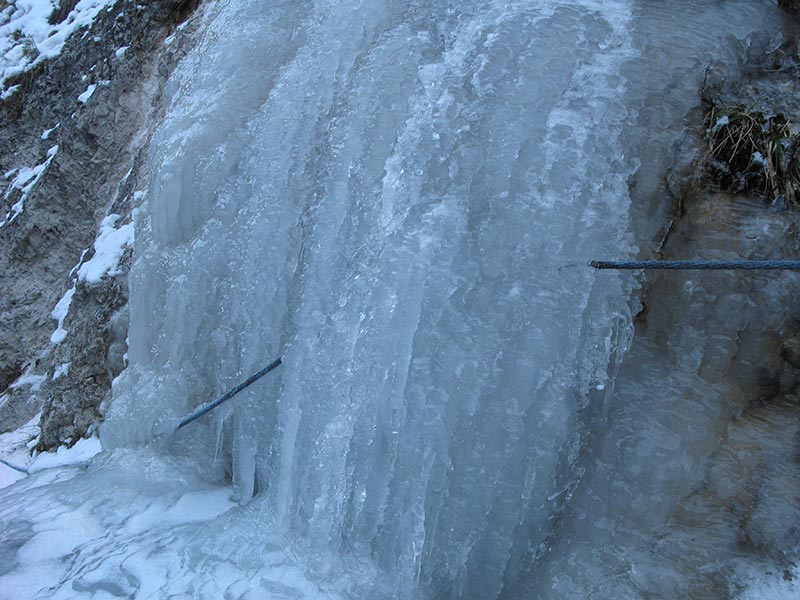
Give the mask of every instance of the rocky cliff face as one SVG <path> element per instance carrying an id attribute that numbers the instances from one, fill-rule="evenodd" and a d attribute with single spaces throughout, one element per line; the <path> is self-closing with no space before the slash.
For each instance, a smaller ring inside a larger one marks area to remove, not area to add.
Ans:
<path id="1" fill-rule="evenodd" d="M 51 40 L 36 41 L 35 30 L 14 2 L 0 2 L 0 26 L 31 59 L 5 70 L 0 111 L 0 187 L 0 316 L 0 431 L 16 428 L 42 411 L 40 447 L 48 448 L 83 437 L 102 416 L 101 402 L 110 395 L 111 381 L 124 368 L 127 330 L 127 271 L 133 238 L 132 219 L 136 206 L 143 201 L 148 179 L 146 153 L 152 128 L 158 119 L 162 89 L 167 75 L 186 50 L 196 0 L 160 0 L 148 2 L 107 1 L 88 24 L 74 30 L 57 56 L 37 61 Z M 48 18 L 53 30 L 85 17 L 84 2 L 63 0 Z"/>
<path id="2" fill-rule="evenodd" d="M 697 573 L 675 596 L 707 597 L 723 578 L 739 593 L 733 568 L 749 556 L 784 569 L 785 581 L 791 581 L 800 542 L 800 498 L 797 493 L 800 402 L 800 328 L 796 300 L 799 281 L 797 273 L 776 271 L 765 273 L 679 273 L 649 275 L 644 309 L 637 320 L 636 334 L 641 346 L 626 360 L 647 361 L 647 347 L 656 348 L 655 355 L 670 356 L 669 377 L 682 377 L 687 370 L 697 374 L 680 403 L 697 405 L 695 428 L 707 419 L 714 434 L 694 441 L 698 444 L 713 442 L 702 476 L 669 519 L 670 533 L 659 540 L 658 557 L 695 568 Z M 678 190 L 676 215 L 659 253 L 666 260 L 702 257 L 712 259 L 797 259 L 800 255 L 800 214 L 796 190 L 797 186 L 800 109 L 800 66 L 795 42 L 747 55 L 741 74 L 736 80 L 720 76 L 721 69 L 710 69 L 703 101 L 711 118 L 680 149 L 680 156 L 693 156 L 694 173 L 672 181 L 672 190 Z M 691 541 L 699 528 L 713 541 L 714 557 L 703 556 Z M 698 356 L 673 354 L 680 337 L 694 339 Z M 745 159 L 733 155 L 723 146 L 728 139 L 734 140 Z M 697 401 L 709 389 L 712 402 Z M 789 123 L 778 131 L 775 123 Z"/>

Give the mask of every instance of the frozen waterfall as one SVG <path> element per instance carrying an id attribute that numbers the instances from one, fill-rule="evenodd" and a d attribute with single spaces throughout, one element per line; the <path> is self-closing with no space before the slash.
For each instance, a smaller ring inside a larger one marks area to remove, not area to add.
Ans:
<path id="1" fill-rule="evenodd" d="M 518 578 L 547 535 L 558 495 L 574 478 L 572 462 L 580 442 L 579 412 L 593 387 L 602 387 L 629 326 L 626 290 L 617 278 L 560 266 L 594 255 L 627 255 L 633 251 L 629 225 L 627 181 L 636 166 L 621 147 L 622 124 L 631 119 L 620 69 L 633 52 L 628 32 L 632 7 L 626 2 L 594 2 L 567 9 L 560 2 L 478 4 L 443 8 L 369 3 L 288 3 L 265 10 L 260 2 L 231 3 L 220 11 L 201 49 L 176 75 L 170 111 L 154 145 L 155 174 L 145 241 L 136 271 L 130 370 L 104 431 L 108 446 L 152 435 L 151 414 L 169 422 L 204 396 L 258 369 L 267 358 L 284 353 L 284 367 L 270 383 L 254 389 L 208 431 L 195 431 L 187 445 L 230 452 L 234 481 L 243 502 L 258 489 L 260 510 L 274 517 L 276 527 L 304 541 L 316 569 L 327 572 L 331 558 L 343 552 L 369 555 L 384 570 L 398 574 L 390 595 L 407 598 L 426 588 L 435 597 L 492 597 Z"/>
<path id="2" fill-rule="evenodd" d="M 590 258 L 626 258 L 648 250 L 665 204 L 661 186 L 669 149 L 688 110 L 696 105 L 703 64 L 767 22 L 770 2 L 641 1 L 629 0 L 292 1 L 228 0 L 209 3 L 198 43 L 171 78 L 167 113 L 151 146 L 152 186 L 136 223 L 136 260 L 131 277 L 130 366 L 115 384 L 114 399 L 100 434 L 106 451 L 86 473 L 20 484 L 9 493 L 49 490 L 99 530 L 117 532 L 100 540 L 87 525 L 86 549 L 65 572 L 55 566 L 46 597 L 71 598 L 71 590 L 136 597 L 283 598 L 447 599 L 637 597 L 628 582 L 588 568 L 592 536 L 558 537 L 572 506 L 594 511 L 592 500 L 575 496 L 588 465 L 587 445 L 615 401 L 617 374 L 632 338 L 637 279 L 584 268 Z M 284 366 L 211 415 L 170 437 L 180 416 L 242 380 L 281 354 Z M 20 585 L 24 569 L 3 576 Z"/>

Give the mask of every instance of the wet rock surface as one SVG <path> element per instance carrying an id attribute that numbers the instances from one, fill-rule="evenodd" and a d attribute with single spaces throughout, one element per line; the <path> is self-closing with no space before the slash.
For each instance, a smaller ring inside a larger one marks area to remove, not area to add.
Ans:
<path id="1" fill-rule="evenodd" d="M 39 391 L 39 399 L 45 403 L 40 425 L 42 430 L 39 447 L 43 449 L 58 446 L 62 441 L 73 442 L 84 436 L 101 419 L 100 404 L 111 396 L 110 381 L 124 369 L 124 355 L 127 350 L 127 285 L 123 276 L 106 279 L 98 286 L 78 284 L 73 301 L 80 309 L 72 312 L 65 322 L 69 332 L 69 342 L 56 347 L 49 356 L 56 368 Z M 55 378 L 58 368 L 67 373 Z"/>
<path id="2" fill-rule="evenodd" d="M 650 597 L 733 597 L 744 591 L 735 574 L 755 568 L 791 579 L 798 558 L 800 511 L 800 403 L 798 399 L 800 352 L 798 297 L 800 290 L 800 273 L 789 271 L 745 272 L 653 272 L 646 275 L 642 309 L 637 319 L 633 345 L 619 376 L 620 401 L 616 422 L 630 429 L 625 447 L 599 447 L 598 473 L 589 475 L 583 485 L 593 485 L 593 477 L 615 479 L 607 464 L 623 465 L 626 451 L 651 454 L 655 466 L 666 453 L 683 455 L 683 468 L 671 473 L 659 468 L 640 477 L 649 497 L 683 497 L 678 504 L 631 510 L 630 521 L 649 534 L 631 574 L 632 586 Z M 800 259 L 800 214 L 794 205 L 766 193 L 730 193 L 720 190 L 717 177 L 710 177 L 702 132 L 687 136 L 685 149 L 671 174 L 670 189 L 679 191 L 676 214 L 658 255 L 665 260 Z M 800 122 L 796 48 L 788 44 L 744 68 L 742 78 L 716 87 L 716 101 L 725 105 L 747 104 L 769 115 L 783 114 L 790 123 Z M 638 412 L 630 407 L 647 394 L 653 397 L 649 410 Z M 604 560 L 624 570 L 627 560 L 612 552 Z M 668 397 L 661 388 L 684 390 Z M 678 573 L 693 573 L 691 578 L 681 578 Z M 657 526 L 659 511 L 664 522 Z"/>
<path id="3" fill-rule="evenodd" d="M 800 2 L 797 0 L 779 0 L 779 5 L 790 14 L 796 15 L 800 14 Z"/>
<path id="4" fill-rule="evenodd" d="M 91 259 L 100 221 L 108 214 L 120 215 L 119 225 L 131 221 L 131 211 L 142 202 L 148 176 L 145 156 L 151 130 L 158 119 L 162 87 L 169 72 L 186 51 L 191 23 L 184 23 L 199 3 L 193 1 L 165 0 L 148 2 L 119 1 L 100 12 L 90 29 L 76 31 L 58 57 L 40 64 L 6 84 L 21 86 L 0 103 L 0 173 L 7 174 L 0 205 L 3 217 L 22 199 L 23 191 L 12 186 L 15 170 L 44 163 L 53 154 L 41 177 L 25 197 L 23 211 L 0 227 L 0 395 L 0 431 L 12 430 L 43 408 L 41 448 L 50 448 L 85 435 L 99 416 L 98 406 L 110 391 L 111 378 L 124 365 L 125 340 L 118 316 L 127 299 L 127 262 L 123 256 L 122 265 L 98 282 L 77 281 L 76 268 Z M 62 343 L 53 346 L 50 338 L 57 324 L 50 314 L 61 297 L 74 285 L 77 289 L 63 325 L 69 333 Z M 9 388 L 20 376 L 32 373 L 47 377 L 34 394 Z M 72 3 L 64 2 L 50 20 L 69 10 Z"/>

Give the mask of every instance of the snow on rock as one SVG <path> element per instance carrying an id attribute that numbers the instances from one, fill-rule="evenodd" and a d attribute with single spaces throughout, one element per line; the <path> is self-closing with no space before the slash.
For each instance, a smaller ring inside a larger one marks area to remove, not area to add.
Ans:
<path id="1" fill-rule="evenodd" d="M 5 82 L 10 78 L 25 72 L 38 64 L 59 54 L 70 35 L 82 27 L 89 27 L 102 9 L 113 4 L 114 0 L 80 0 L 64 20 L 54 25 L 49 23 L 50 16 L 59 3 L 55 0 L 16 0 L 0 11 L 0 90 L 4 97 L 13 94 L 15 85 L 5 89 Z"/>
<path id="2" fill-rule="evenodd" d="M 134 241 L 134 226 L 132 222 L 115 229 L 116 223 L 121 219 L 121 215 L 111 214 L 103 219 L 98 237 L 94 244 L 94 256 L 88 261 L 82 264 L 78 271 L 78 279 L 93 284 L 98 284 L 105 275 L 115 276 L 119 274 L 118 266 L 126 247 L 132 246 Z"/>
<path id="3" fill-rule="evenodd" d="M 111 214 L 102 220 L 98 236 L 94 243 L 94 255 L 90 260 L 83 262 L 86 251 L 82 254 L 80 263 L 73 271 L 77 270 L 77 279 L 93 285 L 100 283 L 103 277 L 107 275 L 114 277 L 119 274 L 119 263 L 126 247 L 132 246 L 134 239 L 134 226 L 132 222 L 117 228 L 115 226 L 122 216 L 115 214 Z M 66 291 L 51 313 L 51 317 L 58 322 L 57 328 L 50 337 L 51 344 L 57 345 L 63 342 L 68 333 L 64 326 L 64 321 L 67 315 L 76 290 L 75 283 Z M 52 378 L 56 379 L 67 372 L 70 365 L 59 367 Z M 61 372 L 62 367 L 68 369 Z"/>
<path id="4" fill-rule="evenodd" d="M 54 381 L 59 379 L 64 376 L 69 374 L 69 370 L 71 365 L 71 361 L 60 365 L 55 369 L 52 378 Z"/>
<path id="5" fill-rule="evenodd" d="M 43 140 L 47 140 L 55 129 L 59 127 L 60 123 L 57 123 L 55 126 L 46 130 L 42 132 L 41 139 Z"/>
<path id="6" fill-rule="evenodd" d="M 12 390 L 27 386 L 31 387 L 31 391 L 38 391 L 46 377 L 41 375 L 27 374 L 21 376 L 13 383 L 9 386 Z"/>
<path id="7" fill-rule="evenodd" d="M 88 85 L 87 89 L 77 97 L 78 101 L 83 104 L 87 104 L 99 86 L 107 86 L 111 83 L 110 80 L 101 80 L 95 83 Z"/>
<path id="8" fill-rule="evenodd" d="M 50 148 L 47 152 L 47 159 L 42 163 L 31 168 L 27 167 L 20 167 L 5 174 L 8 178 L 16 172 L 16 175 L 4 195 L 6 199 L 15 190 L 21 190 L 22 195 L 18 201 L 12 206 L 11 211 L 0 223 L 0 227 L 13 221 L 24 209 L 25 202 L 33 189 L 43 175 L 58 152 L 60 146 L 56 145 Z"/>
<path id="9" fill-rule="evenodd" d="M 97 84 L 90 84 L 85 91 L 78 96 L 77 100 L 82 103 L 86 104 L 94 93 L 97 87 Z"/>
<path id="10" fill-rule="evenodd" d="M 64 341 L 67 335 L 67 331 L 63 326 L 64 321 L 68 313 L 71 302 L 75 292 L 74 284 L 64 295 L 59 301 L 51 313 L 51 318 L 58 320 L 58 326 L 50 338 L 51 343 L 57 345 Z"/>
<path id="11" fill-rule="evenodd" d="M 134 239 L 134 226 L 132 222 L 115 229 L 116 224 L 122 216 L 113 213 L 102 220 L 98 236 L 94 244 L 94 256 L 86 262 L 82 262 L 85 251 L 82 256 L 77 271 L 77 279 L 92 284 L 99 284 L 105 275 L 115 276 L 119 274 L 119 263 L 126 247 L 132 246 Z M 63 342 L 68 333 L 64 326 L 64 321 L 68 313 L 76 288 L 74 283 L 58 302 L 51 313 L 51 318 L 58 321 L 58 326 L 51 336 L 50 340 L 52 344 L 57 345 Z M 61 366 L 52 377 L 56 379 L 68 371 L 60 372 Z"/>
<path id="12" fill-rule="evenodd" d="M 5 100 L 12 96 L 20 87 L 20 85 L 13 85 L 4 90 L 0 94 L 0 100 Z"/>

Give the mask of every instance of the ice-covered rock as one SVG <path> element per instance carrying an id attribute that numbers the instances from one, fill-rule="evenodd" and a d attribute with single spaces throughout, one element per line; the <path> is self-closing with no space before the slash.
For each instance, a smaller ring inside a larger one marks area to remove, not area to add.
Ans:
<path id="1" fill-rule="evenodd" d="M 524 1 L 436 3 L 353 2 L 279 3 L 233 0 L 208 5 L 198 42 L 169 79 L 166 115 L 150 145 L 151 178 L 146 203 L 135 217 L 136 249 L 131 282 L 128 366 L 116 380 L 101 434 L 104 451 L 84 466 L 54 466 L 7 487 L 0 497 L 1 534 L 11 549 L 0 585 L 22 597 L 74 595 L 412 599 L 729 597 L 735 590 L 733 573 L 784 561 L 797 537 L 773 522 L 794 513 L 792 495 L 785 492 L 797 469 L 781 467 L 778 446 L 755 443 L 749 419 L 782 441 L 796 438 L 796 425 L 779 423 L 787 403 L 763 410 L 749 401 L 791 388 L 793 373 L 777 358 L 790 318 L 782 303 L 798 284 L 790 275 L 750 280 L 728 274 L 663 276 L 642 289 L 641 276 L 590 271 L 586 260 L 650 254 L 669 209 L 663 199 L 670 149 L 699 98 L 706 58 L 741 55 L 753 30 L 778 27 L 778 8 L 771 2 Z M 764 252 L 786 237 L 785 217 L 744 201 L 725 204 L 712 198 L 675 226 L 663 251 L 713 252 L 708 258 Z M 178 417 L 241 381 L 280 354 L 284 365 L 211 415 L 173 434 Z M 42 387 L 109 377 L 124 348 L 116 326 L 116 352 L 96 375 L 75 365 Z M 94 285 L 77 270 L 74 303 Z M 106 224 L 104 241 L 124 237 L 117 221 Z M 69 339 L 78 334 L 69 310 L 63 325 Z M 103 322 L 126 320 L 120 304 Z M 107 89 L 99 86 L 85 107 L 94 107 Z M 56 354 L 53 373 L 69 359 Z"/>

